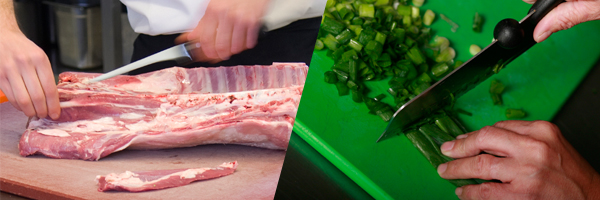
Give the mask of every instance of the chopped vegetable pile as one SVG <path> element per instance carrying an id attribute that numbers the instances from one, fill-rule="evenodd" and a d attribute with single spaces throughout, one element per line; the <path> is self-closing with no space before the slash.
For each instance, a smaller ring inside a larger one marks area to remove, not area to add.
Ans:
<path id="1" fill-rule="evenodd" d="M 351 95 L 353 100 L 358 103 L 364 102 L 369 109 L 371 114 L 376 114 L 386 121 L 390 120 L 396 110 L 408 101 L 427 89 L 435 82 L 463 63 L 454 61 L 456 53 L 447 38 L 437 36 L 431 41 L 431 29 L 426 26 L 432 25 L 435 15 L 431 10 L 425 11 L 423 16 L 418 6 L 422 5 L 424 1 L 413 0 L 411 5 L 405 0 L 393 2 L 389 0 L 374 0 L 342 1 L 328 0 L 319 36 L 315 46 L 316 50 L 327 49 L 329 55 L 335 62 L 331 71 L 325 72 L 325 82 L 335 85 L 340 96 Z M 373 98 L 367 96 L 371 90 L 365 85 L 365 81 L 375 80 L 387 80 L 389 85 L 388 92 L 394 99 L 394 106 L 380 101 L 388 95 L 380 94 Z"/>

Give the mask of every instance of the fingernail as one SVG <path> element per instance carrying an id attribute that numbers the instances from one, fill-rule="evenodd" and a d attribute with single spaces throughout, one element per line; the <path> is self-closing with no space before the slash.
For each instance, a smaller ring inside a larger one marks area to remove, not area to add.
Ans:
<path id="1" fill-rule="evenodd" d="M 463 134 L 458 136 L 457 135 L 456 139 L 463 139 L 467 137 L 469 135 L 465 134 Z"/>
<path id="2" fill-rule="evenodd" d="M 540 35 L 537 36 L 539 37 L 536 37 L 536 41 L 539 42 L 540 42 L 546 39 L 550 36 L 551 32 L 547 31 L 548 32 L 545 32 Z"/>
<path id="3" fill-rule="evenodd" d="M 442 152 L 446 152 L 450 151 L 453 147 L 455 143 L 454 141 L 450 141 L 448 142 L 442 143 L 444 144 L 440 147 Z"/>
<path id="4" fill-rule="evenodd" d="M 440 175 L 446 171 L 447 167 L 447 163 L 446 163 L 439 165 L 437 169 L 438 174 Z"/>
<path id="5" fill-rule="evenodd" d="M 58 114 L 54 113 L 50 115 L 52 119 L 57 119 L 59 117 Z"/>
<path id="6" fill-rule="evenodd" d="M 455 192 L 456 195 L 459 196 L 462 194 L 463 190 L 463 189 L 464 188 L 460 187 L 456 189 Z"/>

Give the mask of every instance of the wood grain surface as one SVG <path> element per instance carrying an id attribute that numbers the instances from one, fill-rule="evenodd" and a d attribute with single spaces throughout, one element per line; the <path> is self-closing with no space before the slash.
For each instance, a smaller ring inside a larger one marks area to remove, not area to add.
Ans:
<path id="1" fill-rule="evenodd" d="M 235 145 L 207 145 L 194 147 L 162 150 L 126 150 L 112 154 L 98 161 L 90 161 L 59 159 L 53 159 L 42 156 L 23 157 L 19 155 L 18 144 L 21 134 L 25 131 L 26 116 L 12 107 L 9 103 L 0 103 L 0 190 L 11 193 L 35 199 L 273 199 L 286 151 L 272 150 Z M 195 182 L 188 185 L 179 187 L 138 193 L 118 192 L 98 192 L 95 177 L 112 173 L 121 173 L 127 171 L 137 171 L 207 167 L 215 167 L 223 163 L 237 160 L 239 164 L 235 174 L 215 179 Z"/>

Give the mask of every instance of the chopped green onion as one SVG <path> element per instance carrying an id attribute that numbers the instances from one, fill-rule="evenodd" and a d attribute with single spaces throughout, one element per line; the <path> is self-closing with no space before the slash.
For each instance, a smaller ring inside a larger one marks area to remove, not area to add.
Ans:
<path id="1" fill-rule="evenodd" d="M 505 87 L 502 83 L 495 79 L 494 78 L 491 82 L 490 90 L 489 91 L 494 105 L 502 105 L 502 102 L 501 93 L 504 91 Z"/>
<path id="2" fill-rule="evenodd" d="M 346 85 L 346 83 L 339 82 L 335 84 L 338 91 L 338 95 L 340 96 L 344 96 L 349 94 L 349 89 Z"/>
<path id="3" fill-rule="evenodd" d="M 359 85 L 354 81 L 352 80 L 348 80 L 346 85 L 347 85 L 349 89 L 355 91 L 359 89 Z"/>
<path id="4" fill-rule="evenodd" d="M 358 91 L 352 90 L 352 100 L 357 103 L 359 103 L 363 102 L 363 96 L 362 91 Z"/>
<path id="5" fill-rule="evenodd" d="M 324 73 L 324 78 L 325 82 L 330 84 L 334 84 L 338 82 L 337 75 L 335 72 L 331 71 L 328 71 Z"/>
<path id="6" fill-rule="evenodd" d="M 364 50 L 368 55 L 368 56 L 374 60 L 377 60 L 381 54 L 383 50 L 383 45 L 376 41 L 372 40 L 365 45 Z"/>
<path id="7" fill-rule="evenodd" d="M 411 5 L 411 15 L 412 19 L 416 19 L 420 17 L 420 9 L 417 7 L 412 7 Z"/>
<path id="8" fill-rule="evenodd" d="M 437 47 L 438 50 L 443 50 L 449 47 L 449 40 L 445 37 L 436 36 L 430 45 L 430 46 L 435 47 Z"/>
<path id="9" fill-rule="evenodd" d="M 482 27 L 483 23 L 483 18 L 480 14 L 476 12 L 474 18 L 473 27 L 473 31 L 476 32 L 481 32 Z"/>
<path id="10" fill-rule="evenodd" d="M 365 17 L 374 18 L 375 14 L 375 10 L 373 5 L 371 4 L 361 4 L 359 8 L 359 16 L 361 17 Z"/>
<path id="11" fill-rule="evenodd" d="M 445 74 L 449 69 L 449 67 L 445 62 L 443 63 L 439 63 L 434 66 L 431 70 L 432 75 L 433 75 L 438 78 Z"/>
<path id="12" fill-rule="evenodd" d="M 430 83 L 422 83 L 420 84 L 416 87 L 414 89 L 414 93 L 417 95 L 423 92 L 428 89 L 431 85 Z"/>
<path id="13" fill-rule="evenodd" d="M 377 62 L 380 66 L 386 68 L 392 65 L 392 63 L 390 55 L 386 53 L 383 53 L 379 58 Z"/>
<path id="14" fill-rule="evenodd" d="M 456 54 L 454 49 L 452 47 L 448 47 L 440 52 L 440 54 L 436 57 L 435 61 L 439 63 L 442 62 L 446 62 L 450 61 L 454 59 Z"/>
<path id="15" fill-rule="evenodd" d="M 330 34 L 328 34 L 323 41 L 324 45 L 328 48 L 332 50 L 337 50 L 339 44 L 335 37 Z"/>
<path id="16" fill-rule="evenodd" d="M 481 51 L 481 48 L 475 44 L 472 44 L 469 49 L 470 54 L 475 55 Z"/>
<path id="17" fill-rule="evenodd" d="M 419 65 L 425 62 L 425 58 L 423 54 L 419 49 L 418 47 L 412 47 L 407 53 L 407 55 L 411 60 L 414 64 Z"/>
<path id="18" fill-rule="evenodd" d="M 333 69 L 333 73 L 334 71 L 337 75 L 338 81 L 338 83 L 343 83 L 345 84 L 348 79 L 348 73 L 341 70 L 335 69 Z"/>
<path id="19" fill-rule="evenodd" d="M 323 30 L 324 30 L 333 34 L 337 35 L 341 33 L 344 29 L 345 28 L 344 24 L 343 24 L 339 22 L 334 19 L 328 17 L 324 17 L 322 25 Z"/>
<path id="20" fill-rule="evenodd" d="M 385 42 L 387 35 L 383 33 L 379 32 L 377 32 L 375 39 L 377 41 L 381 43 L 382 45 L 386 43 Z"/>
<path id="21" fill-rule="evenodd" d="M 390 109 L 383 111 L 380 110 L 376 111 L 376 114 L 382 118 L 382 120 L 384 120 L 386 122 L 390 120 L 394 114 L 394 113 L 391 109 L 390 107 Z"/>
<path id="22" fill-rule="evenodd" d="M 352 37 L 354 37 L 352 30 L 346 29 L 343 31 L 338 35 L 334 38 L 338 41 L 338 43 L 342 44 L 346 44 Z"/>
<path id="23" fill-rule="evenodd" d="M 425 0 L 412 0 L 413 5 L 417 7 L 421 7 L 424 3 Z"/>
<path id="24" fill-rule="evenodd" d="M 522 109 L 506 109 L 506 113 L 505 113 L 507 118 L 510 119 L 518 119 L 523 118 L 527 115 L 526 114 Z"/>
<path id="25" fill-rule="evenodd" d="M 349 50 L 343 53 L 341 59 L 342 61 L 346 61 L 355 60 L 359 59 L 359 58 L 356 51 L 352 49 L 350 50 Z"/>
<path id="26" fill-rule="evenodd" d="M 350 60 L 349 63 L 349 78 L 351 81 L 355 81 L 357 80 L 358 72 L 358 65 L 355 60 Z"/>
<path id="27" fill-rule="evenodd" d="M 397 11 L 398 15 L 403 16 L 410 16 L 412 12 L 411 7 L 412 6 L 400 5 L 397 7 Z"/>
<path id="28" fill-rule="evenodd" d="M 335 6 L 337 2 L 335 1 L 337 0 L 327 0 L 326 4 L 326 8 L 331 8 Z"/>
<path id="29" fill-rule="evenodd" d="M 363 30 L 361 26 L 359 25 L 349 25 L 348 28 L 349 29 L 353 31 L 355 35 L 360 35 L 360 34 L 362 31 Z"/>
<path id="30" fill-rule="evenodd" d="M 455 31 L 459 28 L 458 24 L 457 24 L 451 20 L 443 14 L 440 14 L 440 17 L 445 21 L 452 26 L 452 27 L 451 31 L 453 32 L 457 32 Z"/>
<path id="31" fill-rule="evenodd" d="M 423 17 L 423 24 L 427 25 L 425 26 L 430 26 L 434 20 L 435 18 L 435 13 L 432 11 L 428 9 L 425 13 Z"/>
<path id="32" fill-rule="evenodd" d="M 319 39 L 317 39 L 315 45 L 315 50 L 321 50 L 325 47 L 324 46 L 323 42 Z"/>
<path id="33" fill-rule="evenodd" d="M 384 94 L 380 94 L 378 95 L 374 98 L 376 101 L 380 101 L 386 97 L 386 95 Z"/>
<path id="34" fill-rule="evenodd" d="M 425 83 L 430 83 L 432 80 L 430 76 L 426 73 L 422 73 L 418 78 L 417 76 L 417 80 L 420 82 Z"/>
<path id="35" fill-rule="evenodd" d="M 376 32 L 372 31 L 374 30 L 364 29 L 366 30 L 361 31 L 360 35 L 358 35 L 357 42 L 363 45 L 366 45 L 369 41 L 374 40 L 375 36 L 376 36 Z"/>
<path id="36" fill-rule="evenodd" d="M 355 40 L 353 39 L 352 38 L 348 44 L 348 46 L 349 46 L 353 49 L 357 51 L 361 51 L 361 50 L 363 47 L 363 45 L 362 45 Z"/>

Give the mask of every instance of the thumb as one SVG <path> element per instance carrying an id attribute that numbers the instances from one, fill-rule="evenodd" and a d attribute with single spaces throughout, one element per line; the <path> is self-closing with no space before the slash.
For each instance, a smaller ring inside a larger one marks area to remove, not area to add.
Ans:
<path id="1" fill-rule="evenodd" d="M 562 3 L 551 11 L 539 22 L 534 31 L 534 38 L 538 43 L 543 41 L 549 37 L 552 34 L 561 30 L 565 30 L 570 28 L 580 23 L 588 21 L 600 19 L 600 12 L 597 10 L 600 9 L 600 1 L 589 1 L 581 0 L 579 1 L 570 1 Z"/>

